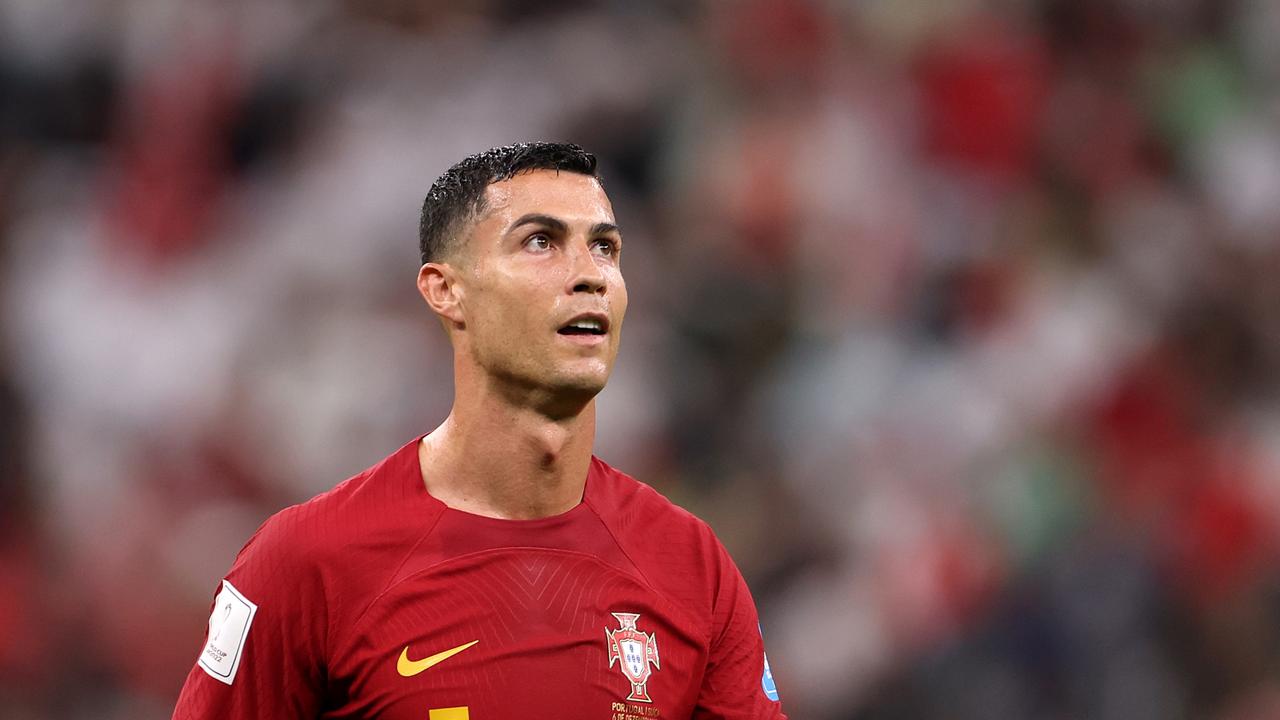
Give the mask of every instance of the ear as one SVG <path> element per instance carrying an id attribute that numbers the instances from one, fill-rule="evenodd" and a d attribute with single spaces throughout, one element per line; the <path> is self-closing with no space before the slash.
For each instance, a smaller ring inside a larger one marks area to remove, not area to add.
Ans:
<path id="1" fill-rule="evenodd" d="M 462 307 L 463 289 L 458 282 L 459 278 L 454 268 L 447 263 L 428 263 L 421 266 L 418 274 L 417 285 L 419 292 L 428 305 L 447 325 L 460 329 L 465 327 L 465 319 Z"/>

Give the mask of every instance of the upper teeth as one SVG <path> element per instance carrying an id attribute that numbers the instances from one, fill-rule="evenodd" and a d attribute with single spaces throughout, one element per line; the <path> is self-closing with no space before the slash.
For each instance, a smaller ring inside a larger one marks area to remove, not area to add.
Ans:
<path id="1" fill-rule="evenodd" d="M 570 325 L 570 327 L 588 330 L 602 330 L 602 323 L 597 319 L 582 319 L 573 321 Z"/>

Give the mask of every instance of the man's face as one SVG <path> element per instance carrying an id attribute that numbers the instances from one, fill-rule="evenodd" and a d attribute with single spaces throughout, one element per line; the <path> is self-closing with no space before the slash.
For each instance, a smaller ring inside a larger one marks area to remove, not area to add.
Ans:
<path id="1" fill-rule="evenodd" d="M 620 267 L 621 238 L 608 197 L 596 179 L 578 173 L 536 169 L 486 188 L 486 207 L 457 251 L 465 340 L 473 360 L 490 375 L 514 382 L 519 386 L 587 399 L 604 388 L 617 353 L 628 298 Z"/>

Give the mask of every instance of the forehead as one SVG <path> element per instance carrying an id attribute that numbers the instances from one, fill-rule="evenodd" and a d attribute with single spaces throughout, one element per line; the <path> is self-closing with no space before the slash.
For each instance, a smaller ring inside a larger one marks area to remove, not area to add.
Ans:
<path id="1" fill-rule="evenodd" d="M 580 223 L 591 224 L 614 221 L 612 206 L 600 183 L 593 177 L 569 171 L 535 170 L 519 174 L 512 178 L 491 184 L 485 190 L 486 210 L 480 224 L 509 222 L 526 214 L 534 213 L 552 216 L 564 221 L 571 226 Z"/>

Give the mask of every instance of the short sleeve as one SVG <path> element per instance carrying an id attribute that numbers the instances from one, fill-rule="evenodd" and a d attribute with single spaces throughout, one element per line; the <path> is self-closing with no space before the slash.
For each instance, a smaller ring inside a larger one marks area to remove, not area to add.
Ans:
<path id="1" fill-rule="evenodd" d="M 305 525 L 293 507 L 269 519 L 241 550 L 229 572 L 217 586 L 205 640 L 181 692 L 173 716 L 174 720 L 242 720 L 273 718 L 315 718 L 319 712 L 324 690 L 324 659 L 327 630 L 326 605 L 321 579 L 306 549 Z"/>
<path id="2" fill-rule="evenodd" d="M 720 546 L 720 579 L 713 613 L 716 627 L 697 704 L 692 717 L 696 720 L 786 720 L 767 661 L 756 607 L 742 575 L 725 550 Z"/>

